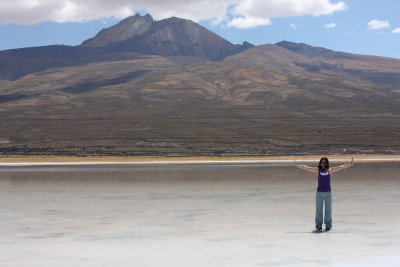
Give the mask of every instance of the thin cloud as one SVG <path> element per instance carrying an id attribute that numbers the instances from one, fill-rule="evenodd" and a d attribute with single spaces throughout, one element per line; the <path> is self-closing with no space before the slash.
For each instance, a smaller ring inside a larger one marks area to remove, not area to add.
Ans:
<path id="1" fill-rule="evenodd" d="M 375 19 L 368 22 L 367 26 L 368 24 L 368 29 L 371 30 L 376 30 L 385 28 L 390 26 L 389 22 L 388 21 L 388 20 L 383 21 L 381 20 L 377 20 Z"/>
<path id="2" fill-rule="evenodd" d="M 30 25 L 48 21 L 61 23 L 68 22 L 81 22 L 110 17 L 121 19 L 134 14 L 138 11 L 145 11 L 152 15 L 152 17 L 158 20 L 174 16 L 189 19 L 196 21 L 208 19 L 213 19 L 219 21 L 227 21 L 226 9 L 232 4 L 233 0 L 221 0 L 217 1 L 209 0 L 192 1 L 182 0 L 172 0 L 168 1 L 156 0 L 115 0 L 111 1 L 107 0 L 34 0 L 30 1 L 24 0 L 14 0 L 12 1 L 0 1 L 0 24 L 17 24 Z"/>
<path id="3" fill-rule="evenodd" d="M 328 29 L 330 29 L 336 27 L 336 23 L 328 23 L 330 24 L 325 24 L 324 27 Z"/>
<path id="4" fill-rule="evenodd" d="M 234 26 L 238 27 L 242 24 L 246 23 L 246 27 L 250 25 L 247 22 L 251 20 L 255 22 L 280 17 L 289 17 L 309 15 L 316 16 L 331 14 L 337 11 L 344 10 L 347 8 L 346 4 L 341 1 L 333 3 L 329 0 L 271 0 L 267 1 L 263 0 L 244 0 L 232 8 L 230 12 L 234 17 L 241 17 L 241 20 L 233 19 L 237 21 Z"/>
<path id="5" fill-rule="evenodd" d="M 264 19 L 260 18 L 239 17 L 237 18 L 233 18 L 227 25 L 228 27 L 245 28 L 253 28 L 259 26 L 263 26 L 272 24 L 271 23 L 271 22 L 268 18 Z"/>
<path id="6" fill-rule="evenodd" d="M 400 27 L 398 28 L 396 28 L 392 30 L 392 33 L 400 34 Z"/>
<path id="7" fill-rule="evenodd" d="M 160 0 L 39 0 L 13 0 L 13 1 L 0 1 L 0 24 L 17 24 L 30 25 L 46 21 L 59 22 L 81 22 L 112 17 L 119 19 L 132 15 L 138 11 L 144 11 L 150 14 L 157 20 L 174 16 L 189 19 L 194 21 L 209 20 L 215 25 L 225 25 L 229 27 L 248 28 L 272 24 L 270 19 L 277 18 L 309 15 L 317 16 L 330 14 L 348 8 L 343 1 L 323 0 L 219 0 L 172 0 L 168 1 Z"/>
<path id="8" fill-rule="evenodd" d="M 290 27 L 294 29 L 295 31 L 297 29 L 296 25 L 292 23 L 291 25 L 290 23 Z"/>

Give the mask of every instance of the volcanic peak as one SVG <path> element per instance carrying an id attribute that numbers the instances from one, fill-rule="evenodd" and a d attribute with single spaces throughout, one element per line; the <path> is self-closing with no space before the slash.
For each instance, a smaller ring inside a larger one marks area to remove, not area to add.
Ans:
<path id="1" fill-rule="evenodd" d="M 109 28 L 103 29 L 94 37 L 87 40 L 82 43 L 82 46 L 99 47 L 110 45 L 110 44 L 126 40 L 133 37 L 142 35 L 146 32 L 152 27 L 154 22 L 152 17 L 148 14 L 141 16 L 137 13 L 135 16 L 131 16 L 124 19 L 117 24 Z"/>

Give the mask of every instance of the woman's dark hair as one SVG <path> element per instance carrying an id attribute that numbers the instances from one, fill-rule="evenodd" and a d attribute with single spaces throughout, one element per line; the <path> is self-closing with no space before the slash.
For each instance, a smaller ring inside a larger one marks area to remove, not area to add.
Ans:
<path id="1" fill-rule="evenodd" d="M 324 159 L 326 163 L 325 167 L 327 171 L 329 168 L 329 162 L 328 158 L 324 157 L 322 157 L 319 162 L 318 168 L 320 172 L 322 169 L 321 163 Z"/>

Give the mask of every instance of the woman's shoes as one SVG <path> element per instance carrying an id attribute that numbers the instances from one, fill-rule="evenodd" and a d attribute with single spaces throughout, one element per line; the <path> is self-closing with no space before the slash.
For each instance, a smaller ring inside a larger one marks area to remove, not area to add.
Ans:
<path id="1" fill-rule="evenodd" d="M 322 226 L 316 226 L 316 230 L 314 231 L 318 232 L 322 232 L 323 230 L 322 231 Z M 325 233 L 326 232 L 331 230 L 331 227 L 326 227 L 325 229 Z"/>

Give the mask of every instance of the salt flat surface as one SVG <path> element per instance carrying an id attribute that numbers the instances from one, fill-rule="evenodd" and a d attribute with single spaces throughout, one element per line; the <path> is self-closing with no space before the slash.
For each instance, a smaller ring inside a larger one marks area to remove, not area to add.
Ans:
<path id="1" fill-rule="evenodd" d="M 359 164 L 332 175 L 333 203 L 333 227 L 332 232 L 313 234 L 314 222 L 316 179 L 313 174 L 297 169 L 290 165 L 198 165 L 154 166 L 72 166 L 34 167 L 0 167 L 0 266 L 318 266 L 322 265 L 341 266 L 400 266 L 400 162 Z"/>

